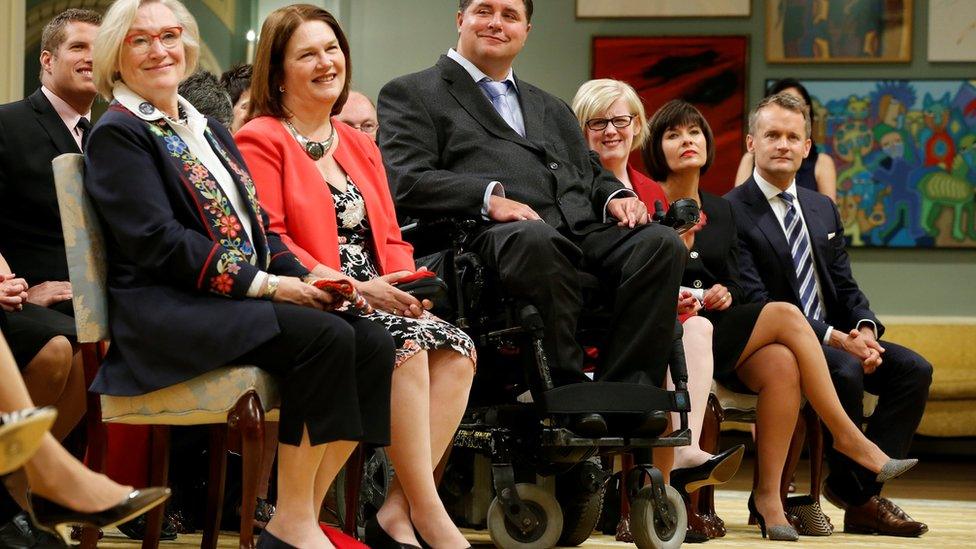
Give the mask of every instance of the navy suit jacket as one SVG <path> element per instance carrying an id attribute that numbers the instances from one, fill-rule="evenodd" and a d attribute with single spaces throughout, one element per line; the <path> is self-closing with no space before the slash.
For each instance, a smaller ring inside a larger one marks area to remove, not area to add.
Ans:
<path id="1" fill-rule="evenodd" d="M 60 216 L 54 184 L 51 161 L 60 154 L 81 152 L 67 127 L 39 87 L 35 92 L 25 99 L 0 106 L 0 252 L 8 262 L 14 272 L 23 277 L 32 285 L 51 280 L 68 281 L 68 274 Z"/>
<path id="2" fill-rule="evenodd" d="M 485 190 L 489 183 L 496 180 L 502 183 L 506 197 L 529 205 L 551 226 L 569 236 L 585 234 L 603 225 L 604 207 L 609 195 L 625 187 L 602 167 L 598 157 L 589 148 L 572 111 L 563 101 L 524 81 L 516 79 L 526 132 L 525 138 L 515 132 L 495 110 L 466 70 L 448 56 L 441 56 L 436 65 L 423 71 L 398 78 L 385 85 L 379 94 L 378 111 L 380 120 L 379 143 L 398 210 L 410 215 L 447 215 L 480 216 Z"/>
<path id="3" fill-rule="evenodd" d="M 732 204 L 739 237 L 739 275 L 747 300 L 760 302 L 777 301 L 789 302 L 801 307 L 798 283 L 786 236 L 768 201 L 756 182 L 751 176 L 745 183 L 726 194 L 725 198 Z M 823 340 L 829 325 L 846 332 L 855 328 L 860 320 L 870 320 L 876 323 L 879 339 L 885 329 L 870 308 L 868 300 L 854 279 L 845 247 L 844 233 L 837 208 L 829 198 L 817 192 L 797 186 L 798 199 L 812 244 L 812 251 L 823 297 L 826 317 L 822 320 L 807 318 L 819 338 Z"/>
<path id="4" fill-rule="evenodd" d="M 105 230 L 110 321 L 112 344 L 91 389 L 102 394 L 137 395 L 176 384 L 228 364 L 281 333 L 271 301 L 244 297 L 258 270 L 299 277 L 309 273 L 274 232 L 267 232 L 268 220 L 259 207 L 243 160 L 229 132 L 215 120 L 207 120 L 212 134 L 228 157 L 222 160 L 243 199 L 246 211 L 235 212 L 252 220 L 252 248 L 256 265 L 241 260 L 224 244 L 233 227 L 223 209 L 226 202 L 215 181 L 176 138 L 160 136 L 166 125 L 143 121 L 114 103 L 92 130 L 86 152 L 86 187 Z"/>

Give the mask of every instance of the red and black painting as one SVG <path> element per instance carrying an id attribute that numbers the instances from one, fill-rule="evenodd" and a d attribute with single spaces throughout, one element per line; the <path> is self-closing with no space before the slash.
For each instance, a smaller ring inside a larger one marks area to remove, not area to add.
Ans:
<path id="1" fill-rule="evenodd" d="M 649 117 L 668 100 L 681 98 L 691 103 L 701 111 L 711 127 L 715 136 L 716 159 L 702 180 L 702 189 L 721 195 L 733 187 L 735 174 L 744 149 L 744 131 L 746 100 L 747 38 L 743 36 L 597 37 L 593 41 L 593 78 L 613 78 L 630 83 L 640 95 Z M 646 173 L 638 150 L 631 157 L 633 164 Z"/>

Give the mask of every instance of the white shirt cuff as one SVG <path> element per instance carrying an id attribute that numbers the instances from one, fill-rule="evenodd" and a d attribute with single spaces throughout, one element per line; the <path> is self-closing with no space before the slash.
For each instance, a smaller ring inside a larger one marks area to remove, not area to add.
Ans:
<path id="1" fill-rule="evenodd" d="M 504 189 L 502 185 L 499 181 L 491 181 L 486 188 L 483 199 L 483 203 L 481 211 L 482 217 L 486 220 L 490 219 L 489 216 L 490 196 L 498 196 L 505 197 Z"/>
<path id="2" fill-rule="evenodd" d="M 859 329 L 866 324 L 870 326 L 876 340 L 878 337 L 877 325 L 873 320 L 869 319 L 860 319 L 857 324 L 857 329 Z"/>
<path id="3" fill-rule="evenodd" d="M 608 210 L 607 210 L 609 202 L 615 198 L 622 193 L 626 193 L 627 196 L 632 197 L 637 197 L 636 193 L 628 189 L 624 188 L 616 191 L 609 196 L 604 205 L 604 210 L 603 222 L 608 224 L 610 217 Z"/>
<path id="4" fill-rule="evenodd" d="M 263 271 L 259 271 L 252 281 L 246 293 L 246 297 L 257 298 L 261 297 L 261 289 L 268 277 L 268 273 Z"/>

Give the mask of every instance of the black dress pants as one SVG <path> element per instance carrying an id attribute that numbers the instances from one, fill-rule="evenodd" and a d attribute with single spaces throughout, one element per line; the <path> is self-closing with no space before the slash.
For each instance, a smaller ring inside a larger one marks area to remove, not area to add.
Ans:
<path id="1" fill-rule="evenodd" d="M 890 342 L 880 341 L 885 350 L 882 356 L 883 363 L 871 374 L 865 375 L 860 361 L 845 351 L 824 345 L 824 350 L 833 383 L 841 403 L 849 417 L 859 426 L 863 424 L 863 395 L 866 391 L 879 397 L 877 405 L 867 423 L 866 436 L 891 458 L 900 459 L 906 456 L 913 436 L 919 424 L 925 408 L 933 371 L 931 364 L 911 349 Z M 827 432 L 827 456 L 830 472 L 827 482 L 833 492 L 850 505 L 861 505 L 873 496 L 880 495 L 883 486 L 874 480 L 876 475 L 847 457 L 831 449 L 830 436 Z"/>
<path id="2" fill-rule="evenodd" d="M 524 299 L 538 308 L 545 324 L 544 347 L 549 358 L 553 381 L 557 386 L 589 380 L 582 371 L 582 350 L 574 337 L 583 301 L 577 270 L 581 268 L 596 275 L 604 286 L 613 290 L 611 295 L 613 315 L 608 343 L 599 377 L 601 381 L 662 384 L 666 370 L 670 343 L 673 338 L 678 288 L 686 261 L 683 243 L 672 229 L 654 223 L 630 229 L 608 224 L 581 237 L 568 237 L 540 220 L 491 224 L 471 241 L 472 250 L 480 255 L 487 266 L 496 271 L 506 292 L 514 297 Z"/>
<path id="3" fill-rule="evenodd" d="M 281 331 L 279 335 L 238 358 L 234 363 L 256 365 L 277 377 L 281 399 L 279 441 L 286 444 L 299 445 L 306 427 L 312 445 L 341 440 L 358 441 L 387 446 L 390 440 L 390 393 L 394 356 L 394 345 L 391 334 L 381 325 L 353 315 L 320 311 L 312 308 L 284 303 L 273 303 Z"/>

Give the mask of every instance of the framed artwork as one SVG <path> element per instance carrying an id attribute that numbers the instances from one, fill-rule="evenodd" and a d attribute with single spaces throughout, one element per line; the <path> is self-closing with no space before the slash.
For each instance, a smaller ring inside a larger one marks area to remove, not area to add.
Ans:
<path id="1" fill-rule="evenodd" d="M 813 138 L 820 153 L 832 156 L 837 166 L 838 207 L 849 243 L 854 246 L 917 248 L 976 248 L 976 80 L 803 80 L 803 84 L 810 92 L 814 117 Z"/>
<path id="2" fill-rule="evenodd" d="M 683 99 L 695 105 L 703 114 L 713 131 L 717 156 L 702 180 L 702 188 L 720 195 L 732 189 L 734 177 L 744 149 L 744 122 L 745 118 L 748 42 L 745 36 L 675 36 L 670 37 L 597 37 L 593 39 L 592 78 L 613 78 L 627 82 L 635 88 L 642 100 L 649 116 L 670 99 Z M 632 164 L 646 173 L 638 150 L 630 156 Z"/>
<path id="3" fill-rule="evenodd" d="M 971 0 L 930 0 L 928 15 L 928 60 L 932 62 L 976 62 L 976 3 Z"/>
<path id="4" fill-rule="evenodd" d="M 912 0 L 766 0 L 766 60 L 771 63 L 906 63 L 911 62 Z"/>
<path id="5" fill-rule="evenodd" d="M 688 17 L 748 17 L 751 13 L 751 0 L 576 0 L 576 17 L 581 18 L 665 18 Z"/>

